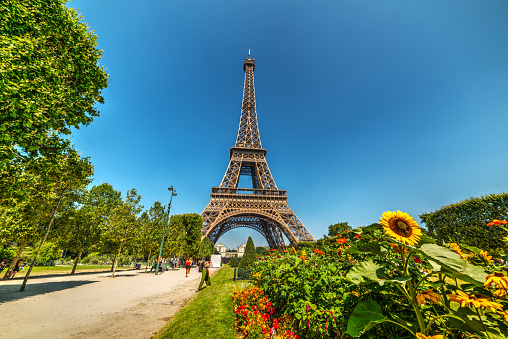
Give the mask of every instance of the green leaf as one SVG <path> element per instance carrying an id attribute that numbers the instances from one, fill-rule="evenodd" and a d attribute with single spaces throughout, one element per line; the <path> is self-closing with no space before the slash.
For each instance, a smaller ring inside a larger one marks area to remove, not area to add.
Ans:
<path id="1" fill-rule="evenodd" d="M 424 244 L 435 244 L 436 242 L 436 240 L 425 234 L 422 234 L 420 240 L 416 245 L 416 247 L 420 247 Z"/>
<path id="2" fill-rule="evenodd" d="M 436 263 L 441 266 L 441 271 L 461 280 L 477 285 L 483 285 L 487 276 L 483 268 L 470 264 L 461 258 L 459 254 L 456 253 L 451 249 L 434 244 L 425 244 L 421 246 L 420 251 L 425 258 Z"/>
<path id="3" fill-rule="evenodd" d="M 347 273 L 346 278 L 357 285 L 362 284 L 368 284 L 376 280 L 381 286 L 384 282 L 383 280 L 387 278 L 384 272 L 384 267 L 375 263 L 374 263 L 372 259 L 367 259 L 369 260 L 354 265 L 352 269 Z"/>
<path id="4" fill-rule="evenodd" d="M 365 300 L 367 301 L 360 302 L 355 308 L 349 319 L 347 326 L 347 330 L 345 333 L 353 337 L 359 337 L 365 332 L 377 325 L 387 320 L 387 319 L 382 313 L 379 304 L 372 300 Z"/>
<path id="5" fill-rule="evenodd" d="M 462 248 L 466 249 L 476 254 L 477 255 L 479 255 L 481 251 L 482 250 L 478 248 L 473 246 L 463 245 L 462 244 Z"/>
<path id="6" fill-rule="evenodd" d="M 361 229 L 362 233 L 372 232 L 376 230 L 382 229 L 382 225 L 376 223 L 362 228 Z"/>

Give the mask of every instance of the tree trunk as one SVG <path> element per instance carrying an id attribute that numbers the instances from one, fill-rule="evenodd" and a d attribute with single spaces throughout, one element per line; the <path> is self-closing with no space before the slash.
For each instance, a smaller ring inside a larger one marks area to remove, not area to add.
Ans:
<path id="1" fill-rule="evenodd" d="M 110 272 L 114 272 L 113 271 L 115 267 L 115 265 L 117 258 L 117 254 L 115 251 L 114 261 L 113 259 L 111 270 L 110 268 Z"/>
<path id="2" fill-rule="evenodd" d="M 136 250 L 135 258 L 134 263 L 134 270 L 136 267 L 138 256 L 138 250 Z"/>
<path id="3" fill-rule="evenodd" d="M 115 276 L 116 267 L 117 265 L 116 266 L 117 261 L 115 261 L 113 265 L 112 274 L 112 276 L 110 277 L 114 278 Z M 120 255 L 122 246 L 120 246 L 120 247 L 117 254 L 114 256 L 117 257 Z"/>
<path id="4" fill-rule="evenodd" d="M 24 278 L 24 280 L 20 289 L 20 292 L 23 292 L 25 289 L 26 283 L 34 266 L 36 262 L 41 249 L 46 240 L 48 235 L 50 231 L 55 218 L 55 216 L 59 206 L 62 199 L 62 194 L 61 194 L 58 201 L 57 205 L 54 211 L 46 232 L 43 239 L 42 239 L 38 249 L 29 269 Z"/>
<path id="5" fill-rule="evenodd" d="M 74 275 L 76 270 L 77 265 L 81 258 L 82 251 L 80 250 L 78 255 L 75 260 L 75 263 L 74 263 L 72 271 L 71 270 L 71 275 Z"/>
<path id="6" fill-rule="evenodd" d="M 150 259 L 151 253 L 151 249 L 150 247 L 149 254 L 147 260 L 146 266 L 145 269 L 145 273 L 147 273 L 148 264 Z"/>
<path id="7" fill-rule="evenodd" d="M 4 280 L 10 279 L 10 275 L 11 275 L 14 268 L 19 260 L 20 257 L 22 252 L 24 249 L 27 243 L 27 241 L 24 241 L 21 245 L 17 253 L 8 269 L 3 277 L 3 281 Z"/>

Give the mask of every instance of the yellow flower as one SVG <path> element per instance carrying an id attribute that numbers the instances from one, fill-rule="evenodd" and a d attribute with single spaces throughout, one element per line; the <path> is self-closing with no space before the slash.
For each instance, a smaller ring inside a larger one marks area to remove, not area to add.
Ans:
<path id="1" fill-rule="evenodd" d="M 465 307 L 471 304 L 476 308 L 482 307 L 489 308 L 494 312 L 497 309 L 502 309 L 503 307 L 501 304 L 493 302 L 488 298 L 481 295 L 477 295 L 473 294 L 469 295 L 461 291 L 457 291 L 457 294 L 450 294 L 448 295 L 451 301 L 454 301 L 461 304 L 461 307 Z"/>
<path id="2" fill-rule="evenodd" d="M 488 252 L 486 251 L 480 250 L 480 256 L 482 256 L 486 261 L 490 263 L 491 261 L 492 263 L 492 256 L 488 256 Z"/>
<path id="3" fill-rule="evenodd" d="M 459 254 L 462 259 L 463 259 L 467 258 L 467 254 L 466 256 L 461 250 L 460 246 L 458 244 L 454 243 L 450 243 L 449 245 L 451 249 L 455 251 L 458 255 Z"/>
<path id="4" fill-rule="evenodd" d="M 504 321 L 508 323 L 508 310 L 506 310 L 502 312 L 497 312 L 502 315 L 504 319 Z"/>
<path id="5" fill-rule="evenodd" d="M 423 291 L 416 296 L 419 306 L 420 305 L 425 303 L 425 299 L 428 299 L 435 303 L 440 303 L 441 297 L 441 296 L 430 289 Z"/>
<path id="6" fill-rule="evenodd" d="M 505 275 L 501 272 L 495 272 L 487 276 L 486 281 L 484 284 L 485 289 L 486 288 L 490 287 L 492 283 L 495 283 L 496 287 L 497 288 L 501 288 L 508 289 L 508 278 L 504 276 Z"/>
<path id="7" fill-rule="evenodd" d="M 497 298 L 503 299 L 507 294 L 507 293 L 506 289 L 499 289 L 497 290 L 492 294 Z"/>
<path id="8" fill-rule="evenodd" d="M 420 333 L 416 333 L 416 338 L 419 339 L 443 339 L 443 337 L 442 335 L 426 336 L 424 334 Z"/>
<path id="9" fill-rule="evenodd" d="M 399 241 L 404 243 L 408 245 L 413 245 L 418 243 L 421 234 L 421 230 L 416 222 L 406 213 L 399 211 L 395 212 L 387 211 L 382 214 L 382 216 L 380 219 L 380 223 L 383 227 L 387 235 L 392 237 Z"/>

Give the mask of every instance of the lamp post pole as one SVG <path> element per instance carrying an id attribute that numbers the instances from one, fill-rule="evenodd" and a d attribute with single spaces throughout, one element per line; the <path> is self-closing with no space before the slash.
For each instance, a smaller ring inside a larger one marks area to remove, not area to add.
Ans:
<path id="1" fill-rule="evenodd" d="M 168 190 L 171 194 L 170 202 L 169 202 L 167 215 L 167 219 L 165 224 L 164 227 L 163 235 L 160 247 L 159 256 L 158 255 L 156 270 L 155 275 L 158 275 L 159 271 L 159 267 L 161 260 L 162 251 L 165 237 L 166 229 L 169 223 L 170 219 L 170 212 L 172 200 L 173 197 L 177 195 L 176 191 L 173 188 L 173 186 L 169 186 Z"/>

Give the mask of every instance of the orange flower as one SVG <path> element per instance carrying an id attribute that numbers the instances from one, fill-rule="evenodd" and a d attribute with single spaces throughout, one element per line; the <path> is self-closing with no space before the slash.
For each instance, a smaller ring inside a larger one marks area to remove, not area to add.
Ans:
<path id="1" fill-rule="evenodd" d="M 316 254 L 324 254 L 322 251 L 317 248 L 314 250 L 315 255 Z"/>
<path id="2" fill-rule="evenodd" d="M 487 226 L 491 226 L 503 224 L 508 224 L 508 221 L 504 220 L 502 220 L 494 219 L 493 221 L 487 224 Z"/>
<path id="3" fill-rule="evenodd" d="M 343 244 L 347 242 L 347 239 L 345 238 L 338 238 L 336 242 L 340 244 Z"/>
<path id="4" fill-rule="evenodd" d="M 430 289 L 423 291 L 416 296 L 419 306 L 420 305 L 425 303 L 425 299 L 431 300 L 433 302 L 438 304 L 439 303 L 441 299 L 441 295 L 440 295 L 436 293 Z"/>

